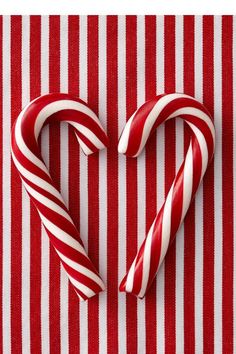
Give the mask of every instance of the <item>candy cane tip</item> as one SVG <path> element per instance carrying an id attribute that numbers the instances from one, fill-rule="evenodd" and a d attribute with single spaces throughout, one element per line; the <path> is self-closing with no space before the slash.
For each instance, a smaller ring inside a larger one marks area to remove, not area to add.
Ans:
<path id="1" fill-rule="evenodd" d="M 106 290 L 105 285 L 100 289 L 100 290 L 90 294 L 91 295 L 86 295 L 86 297 L 84 297 L 80 296 L 77 292 L 77 295 L 80 301 L 81 302 L 83 303 L 87 301 L 95 296 L 96 296 L 105 291 Z"/>
<path id="2" fill-rule="evenodd" d="M 119 291 L 122 292 L 126 292 L 126 283 L 127 275 L 126 275 L 121 282 L 119 286 Z"/>
<path id="3" fill-rule="evenodd" d="M 122 144 L 119 142 L 118 147 L 118 152 L 122 154 L 126 153 L 125 152 L 125 150 Z"/>
<path id="4" fill-rule="evenodd" d="M 118 145 L 118 151 L 120 154 L 124 154 L 127 155 L 127 145 L 126 140 L 122 132 L 122 136 L 121 134 Z"/>

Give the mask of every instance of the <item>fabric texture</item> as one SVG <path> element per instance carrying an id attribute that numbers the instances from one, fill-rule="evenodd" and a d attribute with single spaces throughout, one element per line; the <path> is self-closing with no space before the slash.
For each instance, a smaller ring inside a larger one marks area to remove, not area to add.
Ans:
<path id="1" fill-rule="evenodd" d="M 30 16 L 0 17 L 0 107 L 1 113 L 0 166 L 1 229 L 0 248 L 1 253 L 0 272 L 1 294 L 0 348 L 2 353 L 74 353 L 91 354 L 198 353 L 235 353 L 236 326 L 234 322 L 236 306 L 236 243 L 235 239 L 236 191 L 235 158 L 236 126 L 234 115 L 236 104 L 236 19 L 231 16 L 145 16 L 100 16 Z M 50 92 L 68 92 L 84 99 L 98 115 L 110 139 L 110 148 L 87 158 L 80 149 L 71 128 L 64 124 L 53 124 L 44 128 L 41 137 L 42 155 L 67 204 L 90 257 L 106 284 L 106 291 L 86 302 L 80 303 L 43 229 L 38 215 L 22 185 L 10 155 L 10 138 L 11 126 L 24 106 L 38 96 Z M 187 149 L 189 140 L 189 129 L 178 120 L 167 122 L 150 139 L 144 152 L 138 159 L 125 157 L 117 153 L 118 138 L 127 120 L 140 105 L 157 94 L 176 92 L 192 95 L 205 104 L 213 116 L 216 129 L 216 146 L 215 157 L 208 170 L 178 234 L 147 296 L 142 301 L 118 291 L 119 282 L 123 278 L 165 197 Z"/>

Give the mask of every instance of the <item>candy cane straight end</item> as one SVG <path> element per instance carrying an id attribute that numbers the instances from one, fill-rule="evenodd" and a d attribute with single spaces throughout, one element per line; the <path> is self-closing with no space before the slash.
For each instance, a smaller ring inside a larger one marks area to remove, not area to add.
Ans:
<path id="1" fill-rule="evenodd" d="M 49 172 L 42 159 L 38 143 L 38 137 L 44 125 L 53 121 L 69 123 L 73 128 L 79 143 L 84 153 L 88 155 L 106 147 L 108 143 L 108 139 L 96 114 L 91 110 L 87 104 L 78 98 L 68 94 L 55 93 L 38 97 L 22 110 L 15 123 L 12 130 L 12 157 L 23 183 L 37 210 L 47 233 L 78 296 L 81 301 L 86 300 L 104 290 L 105 286 L 90 259 L 88 258 L 78 231 L 75 226 L 69 214 L 69 212 L 61 196 L 50 176 Z"/>
<path id="2" fill-rule="evenodd" d="M 87 295 L 82 297 L 78 292 L 76 292 L 78 299 L 79 297 L 80 302 L 85 302 L 90 299 L 93 298 L 93 297 L 98 295 L 106 290 L 106 288 L 104 284 L 103 285 L 99 290 L 95 292 L 87 293 Z"/>
<path id="3" fill-rule="evenodd" d="M 140 298 L 144 297 L 152 282 L 184 218 L 192 200 L 211 160 L 214 152 L 215 142 L 215 129 L 210 115 L 208 111 L 202 104 L 192 97 L 184 94 L 177 93 L 161 95 L 143 104 L 132 116 L 127 122 L 119 140 L 118 151 L 128 156 L 136 157 L 141 153 L 149 137 L 159 125 L 170 119 L 179 117 L 183 119 L 189 126 L 192 131 L 190 143 L 184 161 L 179 170 L 175 178 L 165 201 L 161 209 L 157 215 L 130 268 L 121 283 L 119 289 L 128 293 L 135 295 Z"/>

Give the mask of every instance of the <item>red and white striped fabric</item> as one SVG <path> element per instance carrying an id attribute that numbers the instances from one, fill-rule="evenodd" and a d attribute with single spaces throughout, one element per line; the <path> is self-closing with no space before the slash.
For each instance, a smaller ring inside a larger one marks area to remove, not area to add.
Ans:
<path id="1" fill-rule="evenodd" d="M 162 123 L 174 118 L 180 118 L 184 120 L 192 130 L 192 137 L 184 160 L 174 180 L 163 205 L 154 220 L 151 227 L 138 252 L 128 272 L 122 281 L 119 290 L 128 292 L 141 298 L 145 296 L 146 292 L 151 285 L 156 274 L 168 250 L 171 245 L 178 230 L 184 219 L 188 209 L 210 162 L 214 152 L 215 142 L 215 129 L 209 113 L 204 106 L 190 96 L 178 93 L 160 95 L 144 103 L 132 116 L 128 121 L 119 140 L 118 151 L 132 157 L 137 157 L 142 151 L 148 139 L 152 134 Z"/>
<path id="2" fill-rule="evenodd" d="M 9 17 L 0 18 L 0 92 L 1 121 L 0 156 L 1 237 L 0 242 L 1 257 L 0 268 L 1 297 L 0 346 L 2 353 L 120 353 L 231 353 L 235 351 L 236 325 L 234 321 L 236 306 L 236 246 L 235 237 L 236 193 L 235 156 L 236 126 L 233 118 L 236 107 L 236 21 L 234 17 L 153 16 L 149 17 L 121 16 L 95 17 L 57 16 Z M 23 187 L 11 156 L 11 128 L 22 109 L 33 99 L 49 92 L 67 92 L 85 101 L 98 116 L 110 140 L 110 148 L 86 157 L 79 147 L 72 129 L 65 124 L 44 127 L 40 140 L 42 156 L 80 234 L 89 256 L 107 287 L 106 291 L 84 302 L 79 302 L 55 251 L 50 245 L 37 212 Z M 205 105 L 213 118 L 216 131 L 216 148 L 213 160 L 206 173 L 184 222 L 170 248 L 152 286 L 143 300 L 118 291 L 119 284 L 131 265 L 140 246 L 165 198 L 189 145 L 189 133 L 181 121 L 171 120 L 160 126 L 138 159 L 127 158 L 117 151 L 118 139 L 127 120 L 143 103 L 164 92 L 183 92 L 194 97 Z"/>
<path id="3" fill-rule="evenodd" d="M 92 263 L 89 259 L 84 248 L 78 232 L 72 220 L 61 196 L 55 187 L 50 175 L 41 158 L 41 154 L 38 144 L 38 138 L 42 128 L 48 123 L 56 121 L 61 122 L 65 121 L 73 127 L 78 141 L 82 149 L 86 155 L 99 151 L 107 146 L 108 140 L 98 118 L 92 110 L 81 100 L 67 94 L 54 93 L 41 96 L 28 104 L 22 111 L 18 117 L 13 127 L 12 134 L 12 155 L 15 165 L 19 172 L 23 183 L 26 189 L 33 201 L 38 211 L 43 224 L 56 251 L 80 300 L 85 300 L 97 294 L 105 288 L 103 283 Z"/>

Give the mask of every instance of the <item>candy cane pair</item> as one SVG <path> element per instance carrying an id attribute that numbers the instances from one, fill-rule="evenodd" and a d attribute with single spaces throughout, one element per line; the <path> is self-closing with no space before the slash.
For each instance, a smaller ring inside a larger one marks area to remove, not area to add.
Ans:
<path id="1" fill-rule="evenodd" d="M 42 160 L 37 141 L 40 132 L 43 126 L 53 120 L 65 121 L 73 126 L 79 143 L 86 155 L 107 147 L 108 139 L 97 117 L 83 101 L 66 94 L 50 94 L 38 98 L 30 103 L 20 114 L 13 128 L 12 135 L 12 156 L 26 189 L 37 208 L 43 224 L 54 247 L 80 299 L 85 300 L 105 289 L 104 285 L 92 263 L 87 256 L 77 230 L 59 193 L 55 187 L 47 169 Z M 175 179 L 164 204 L 155 219 L 129 271 L 121 283 L 119 290 L 129 292 L 142 298 L 151 284 L 160 265 L 178 229 L 184 218 L 188 208 L 205 172 L 214 151 L 215 130 L 209 114 L 202 104 L 191 97 L 183 94 L 171 94 L 158 96 L 154 99 L 146 103 L 134 113 L 127 123 L 120 139 L 118 147 L 119 152 L 134 157 L 139 155 L 153 131 L 163 122 L 169 119 L 177 117 L 184 119 L 191 128 L 193 133 L 185 159 Z"/>

